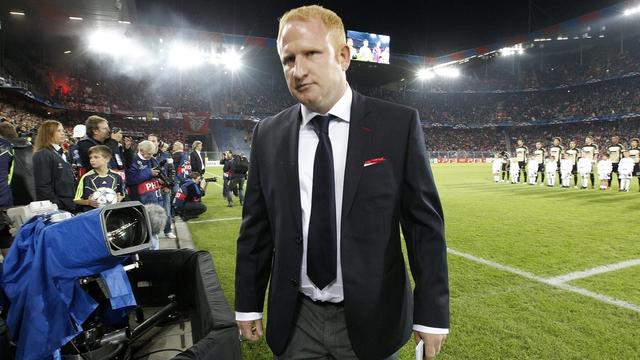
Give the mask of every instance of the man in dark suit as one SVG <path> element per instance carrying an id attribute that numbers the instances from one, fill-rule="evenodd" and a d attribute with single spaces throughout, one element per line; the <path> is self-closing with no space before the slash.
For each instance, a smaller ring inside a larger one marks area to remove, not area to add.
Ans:
<path id="1" fill-rule="evenodd" d="M 251 159 L 242 224 L 237 246 L 236 285 L 236 318 L 243 337 L 254 342 L 263 335 L 261 319 L 267 283 L 269 290 L 267 341 L 277 358 L 380 359 L 392 358 L 410 336 L 413 327 L 415 337 L 424 340 L 426 358 L 431 359 L 439 352 L 449 328 L 449 295 L 443 215 L 427 156 L 419 117 L 414 109 L 363 96 L 351 90 L 345 78 L 350 58 L 342 21 L 336 14 L 319 6 L 308 6 L 289 11 L 281 18 L 277 46 L 290 92 L 300 103 L 260 122 L 254 130 Z M 400 244 L 400 227 L 403 232 L 416 288 L 412 295 Z"/>

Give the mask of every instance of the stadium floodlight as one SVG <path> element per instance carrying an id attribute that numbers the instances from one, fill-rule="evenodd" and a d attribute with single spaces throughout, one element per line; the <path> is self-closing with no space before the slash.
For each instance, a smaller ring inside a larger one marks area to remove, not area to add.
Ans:
<path id="1" fill-rule="evenodd" d="M 230 49 L 222 54 L 220 58 L 220 63 L 225 66 L 228 70 L 235 71 L 242 67 L 242 63 L 241 56 L 234 49 Z"/>
<path id="2" fill-rule="evenodd" d="M 66 50 L 65 49 L 64 54 L 70 54 L 71 52 L 71 50 Z"/>
<path id="3" fill-rule="evenodd" d="M 446 66 L 448 67 L 435 68 L 434 71 L 436 75 L 447 78 L 456 78 L 460 76 L 460 71 L 458 68 L 450 66 Z"/>
<path id="4" fill-rule="evenodd" d="M 524 50 L 525 50 L 522 44 L 517 44 L 511 47 L 506 47 L 499 50 L 500 54 L 503 56 L 520 55 L 524 54 Z M 547 39 L 535 39 L 534 42 L 537 41 L 547 41 Z"/>
<path id="5" fill-rule="evenodd" d="M 83 19 L 82 17 L 70 16 L 69 15 L 69 20 L 80 21 L 84 20 Z"/>
<path id="6" fill-rule="evenodd" d="M 625 10 L 623 14 L 625 15 L 623 16 L 631 16 L 640 13 L 640 6 L 636 6 Z"/>
<path id="7" fill-rule="evenodd" d="M 171 66 L 181 70 L 191 69 L 199 66 L 203 64 L 205 57 L 203 52 L 195 46 L 185 44 L 181 42 L 176 42 L 170 47 L 168 63 Z"/>
<path id="8" fill-rule="evenodd" d="M 130 21 L 120 20 L 119 19 L 118 23 L 123 24 L 131 24 L 131 23 Z"/>
<path id="9" fill-rule="evenodd" d="M 22 11 L 10 11 L 11 16 L 12 15 L 19 16 L 25 16 L 25 13 Z"/>
<path id="10" fill-rule="evenodd" d="M 418 79 L 423 80 L 429 80 L 434 78 L 435 77 L 435 73 L 430 69 L 426 68 L 422 68 L 417 71 L 417 75 Z"/>
<path id="11" fill-rule="evenodd" d="M 144 47 L 137 43 L 131 38 L 122 32 L 106 30 L 98 30 L 89 34 L 88 41 L 88 47 L 90 51 L 100 54 L 105 54 L 115 58 L 123 60 L 137 67 L 146 64 L 145 61 L 153 57 L 148 56 L 148 52 Z"/>

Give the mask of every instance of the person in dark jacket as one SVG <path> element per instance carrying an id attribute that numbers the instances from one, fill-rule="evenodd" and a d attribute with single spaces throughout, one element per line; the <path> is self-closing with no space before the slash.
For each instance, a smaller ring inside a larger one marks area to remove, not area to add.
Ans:
<path id="1" fill-rule="evenodd" d="M 46 120 L 40 127 L 36 138 L 33 159 L 33 165 L 35 182 L 36 198 L 37 201 L 48 200 L 57 205 L 59 209 L 72 212 L 77 209 L 73 200 L 75 195 L 76 185 L 72 167 L 63 150 L 62 145 L 65 141 L 66 136 L 62 124 L 57 121 L 51 120 Z"/>
<path id="2" fill-rule="evenodd" d="M 157 161 L 153 156 L 156 150 L 152 142 L 145 140 L 138 144 L 138 152 L 134 161 L 127 167 L 126 174 L 126 183 L 129 190 L 130 199 L 138 201 L 144 204 L 154 203 L 162 206 L 163 204 L 161 185 L 158 177 L 160 172 Z"/>
<path id="3" fill-rule="evenodd" d="M 86 129 L 86 136 L 78 142 L 78 152 L 82 168 L 79 175 L 81 176 L 85 173 L 91 170 L 88 152 L 91 147 L 98 145 L 109 145 L 105 142 L 110 136 L 110 130 L 108 122 L 106 119 L 96 115 L 93 115 L 88 117 L 85 123 Z M 109 164 L 109 168 L 113 169 L 117 169 L 118 165 L 114 156 Z"/>
<path id="4" fill-rule="evenodd" d="M 190 179 L 191 167 L 188 155 L 184 151 L 184 147 L 183 143 L 176 141 L 172 147 L 172 155 L 174 166 L 176 170 L 176 175 L 177 185 L 180 185 L 189 179 Z"/>
<path id="5" fill-rule="evenodd" d="M 207 211 L 206 205 L 201 202 L 201 199 L 205 194 L 207 183 L 198 172 L 192 172 L 190 178 L 181 185 L 179 190 L 176 194 L 174 202 L 176 213 L 180 215 L 185 221 L 194 218 Z"/>
<path id="6" fill-rule="evenodd" d="M 0 123 L 0 136 L 11 142 L 13 154 L 13 164 L 10 182 L 14 207 L 17 206 L 27 205 L 36 200 L 35 189 L 35 182 L 33 172 L 33 145 L 27 139 L 19 137 L 13 125 L 7 122 Z"/>
<path id="7" fill-rule="evenodd" d="M 12 193 L 10 185 L 10 177 L 14 159 L 13 151 L 11 142 L 3 135 L 0 139 L 0 253 L 4 256 L 6 256 L 13 240 L 10 231 L 10 222 L 5 210 L 13 206 L 13 202 Z M 14 134 L 15 130 L 10 124 L 6 124 L 13 129 Z"/>
<path id="8" fill-rule="evenodd" d="M 194 141 L 192 146 L 192 150 L 190 154 L 190 158 L 191 170 L 196 171 L 204 175 L 205 169 L 205 164 L 201 150 L 202 150 L 202 141 Z"/>

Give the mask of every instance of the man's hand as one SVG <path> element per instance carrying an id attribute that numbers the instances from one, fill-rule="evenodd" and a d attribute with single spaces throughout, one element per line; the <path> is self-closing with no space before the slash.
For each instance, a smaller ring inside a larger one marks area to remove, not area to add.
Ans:
<path id="1" fill-rule="evenodd" d="M 263 335 L 262 319 L 247 321 L 237 321 L 237 324 L 240 330 L 241 337 L 252 342 L 258 341 Z"/>
<path id="2" fill-rule="evenodd" d="M 153 177 L 158 177 L 158 176 L 160 172 L 160 171 L 154 168 L 151 170 L 152 176 Z"/>
<path id="3" fill-rule="evenodd" d="M 424 350 L 425 358 L 428 360 L 434 359 L 439 353 L 446 339 L 447 335 L 428 334 L 414 331 L 414 336 L 417 344 L 421 338 L 424 342 Z"/>

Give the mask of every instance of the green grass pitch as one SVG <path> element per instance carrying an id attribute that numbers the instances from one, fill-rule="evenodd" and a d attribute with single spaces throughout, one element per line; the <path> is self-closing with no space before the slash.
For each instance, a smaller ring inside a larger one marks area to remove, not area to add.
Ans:
<path id="1" fill-rule="evenodd" d="M 445 212 L 447 242 L 451 249 L 526 272 L 545 279 L 632 259 L 640 259 L 640 225 L 638 221 L 640 198 L 637 180 L 633 181 L 631 192 L 566 189 L 518 184 L 493 183 L 490 165 L 441 164 L 432 166 Z M 439 359 L 640 359 L 640 312 L 610 304 L 455 255 L 449 254 L 451 302 L 451 332 Z M 219 186 L 211 183 L 204 199 L 209 208 L 207 213 L 189 225 L 196 247 L 210 251 L 227 300 L 233 307 L 234 291 L 235 244 L 240 224 L 241 207 L 227 208 Z M 640 265 L 571 281 L 567 284 L 630 303 L 640 310 Z M 264 339 L 257 343 L 242 343 L 244 359 L 273 359 Z M 413 359 L 414 341 L 410 341 L 400 352 L 399 359 Z M 220 176 L 221 168 L 210 168 L 210 172 Z"/>

